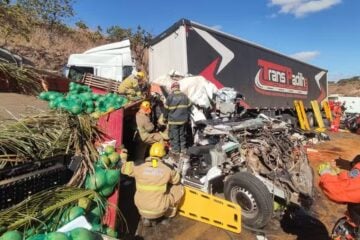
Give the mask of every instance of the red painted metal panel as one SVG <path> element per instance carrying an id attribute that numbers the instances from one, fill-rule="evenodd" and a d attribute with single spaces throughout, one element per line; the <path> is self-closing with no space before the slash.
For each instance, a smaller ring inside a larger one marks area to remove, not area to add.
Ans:
<path id="1" fill-rule="evenodd" d="M 102 130 L 106 133 L 107 137 L 106 141 L 107 140 L 116 140 L 116 148 L 122 144 L 123 125 L 124 109 L 119 109 L 106 115 L 102 117 L 98 120 L 98 124 Z M 114 192 L 108 199 L 108 204 L 105 215 L 103 219 L 103 223 L 107 225 L 111 228 L 116 230 L 116 226 L 117 222 L 116 221 L 117 217 L 116 210 L 119 203 L 119 189 L 120 188 L 116 187 Z M 92 87 L 94 93 L 102 94 L 106 94 L 107 92 L 101 89 L 96 88 Z"/>

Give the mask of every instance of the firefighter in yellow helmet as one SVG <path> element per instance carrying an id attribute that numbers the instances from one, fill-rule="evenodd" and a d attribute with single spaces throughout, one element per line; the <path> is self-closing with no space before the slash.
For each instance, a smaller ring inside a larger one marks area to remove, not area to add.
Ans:
<path id="1" fill-rule="evenodd" d="M 135 203 L 138 209 L 139 213 L 144 219 L 144 225 L 150 226 L 151 224 L 150 220 L 153 220 L 162 217 L 170 218 L 176 216 L 177 206 L 184 193 L 183 187 L 180 183 L 180 174 L 166 165 L 162 161 L 162 157 L 166 155 L 165 149 L 163 143 L 157 142 L 150 147 L 150 155 L 143 164 L 136 166 L 135 167 L 134 162 L 127 162 L 122 159 L 123 163 L 121 170 L 122 173 L 135 178 L 136 186 L 136 192 L 134 197 Z"/>
<path id="2" fill-rule="evenodd" d="M 142 141 L 148 144 L 152 144 L 156 142 L 160 142 L 164 140 L 168 140 L 168 137 L 166 131 L 164 132 L 153 132 L 155 131 L 155 127 L 153 123 L 151 122 L 150 118 L 151 110 L 151 106 L 149 101 L 143 101 L 140 106 L 139 110 L 136 114 L 136 119 L 137 129 L 140 137 Z"/>
<path id="3" fill-rule="evenodd" d="M 126 96 L 131 98 L 132 97 L 141 96 L 140 85 L 142 85 L 144 82 L 145 77 L 145 73 L 141 71 L 134 73 L 122 81 L 119 86 L 118 90 L 119 94 L 126 95 Z"/>

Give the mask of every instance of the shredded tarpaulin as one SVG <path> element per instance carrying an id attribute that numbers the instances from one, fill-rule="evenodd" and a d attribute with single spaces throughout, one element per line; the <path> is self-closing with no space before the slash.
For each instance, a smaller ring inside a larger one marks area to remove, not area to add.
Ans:
<path id="1" fill-rule="evenodd" d="M 201 76 L 193 76 L 187 77 L 179 80 L 181 92 L 185 93 L 189 98 L 192 103 L 202 108 L 209 108 L 211 105 L 211 101 L 213 94 L 217 92 L 218 88 L 212 83 Z M 156 79 L 151 83 L 154 83 L 166 87 L 167 91 L 169 91 L 171 85 L 174 81 L 167 74 Z"/>

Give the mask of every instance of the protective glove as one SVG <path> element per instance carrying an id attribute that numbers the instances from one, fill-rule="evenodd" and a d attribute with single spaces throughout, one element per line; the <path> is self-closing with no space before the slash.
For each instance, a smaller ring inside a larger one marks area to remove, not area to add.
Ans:
<path id="1" fill-rule="evenodd" d="M 123 148 L 122 150 L 121 148 L 120 156 L 121 162 L 124 163 L 126 162 L 128 158 L 128 154 L 127 149 Z"/>
<path id="2" fill-rule="evenodd" d="M 167 120 L 163 118 L 165 117 L 163 115 L 162 113 L 158 119 L 158 121 L 157 121 L 159 125 L 166 125 L 165 121 Z"/>
<path id="3" fill-rule="evenodd" d="M 133 89 L 128 89 L 126 92 L 127 95 L 130 95 L 135 96 L 136 94 L 135 90 Z"/>
<path id="4" fill-rule="evenodd" d="M 320 176 L 325 175 L 323 174 L 337 175 L 340 171 L 340 169 L 336 167 L 331 166 L 331 164 L 329 163 L 323 163 L 318 166 L 318 172 Z"/>

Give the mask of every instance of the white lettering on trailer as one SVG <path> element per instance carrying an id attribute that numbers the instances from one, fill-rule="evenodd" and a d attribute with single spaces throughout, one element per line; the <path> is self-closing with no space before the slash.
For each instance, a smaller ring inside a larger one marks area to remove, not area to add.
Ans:
<path id="1" fill-rule="evenodd" d="M 306 80 L 303 76 L 302 73 L 299 72 L 297 75 L 292 75 L 292 85 L 296 86 L 300 86 L 302 87 L 306 86 Z"/>
<path id="2" fill-rule="evenodd" d="M 255 85 L 260 89 L 267 91 L 275 92 L 292 94 L 307 95 L 308 93 L 308 91 L 307 90 L 289 89 L 291 88 L 282 87 L 278 87 L 265 85 L 261 83 L 260 78 L 261 69 L 260 68 L 256 75 L 255 80 Z"/>
<path id="3" fill-rule="evenodd" d="M 275 70 L 269 69 L 269 77 L 268 77 L 271 81 L 275 82 L 286 83 L 286 76 L 284 72 L 277 71 Z"/>

